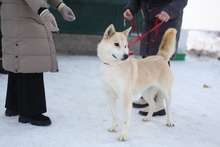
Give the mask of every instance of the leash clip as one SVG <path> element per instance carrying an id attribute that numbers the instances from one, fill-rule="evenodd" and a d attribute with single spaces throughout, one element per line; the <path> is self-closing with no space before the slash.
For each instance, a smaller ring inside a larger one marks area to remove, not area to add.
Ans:
<path id="1" fill-rule="evenodd" d="M 155 40 L 156 39 L 151 39 L 152 44 Z"/>
<path id="2" fill-rule="evenodd" d="M 123 24 L 125 28 L 126 26 L 126 19 L 124 17 L 124 23 Z"/>

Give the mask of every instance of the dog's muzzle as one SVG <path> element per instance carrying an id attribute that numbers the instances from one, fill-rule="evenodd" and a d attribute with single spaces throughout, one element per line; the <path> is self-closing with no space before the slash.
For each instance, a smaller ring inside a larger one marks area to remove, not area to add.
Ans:
<path id="1" fill-rule="evenodd" d="M 129 56 L 130 55 L 124 54 L 122 58 L 120 59 L 121 61 L 125 61 Z M 113 57 L 119 60 L 114 54 L 112 54 Z"/>

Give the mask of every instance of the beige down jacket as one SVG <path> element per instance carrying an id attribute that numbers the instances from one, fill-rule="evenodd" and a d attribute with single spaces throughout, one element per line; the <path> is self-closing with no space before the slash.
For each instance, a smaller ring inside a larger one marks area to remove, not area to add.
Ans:
<path id="1" fill-rule="evenodd" d="M 2 37 L 3 65 L 4 69 L 16 73 L 40 73 L 49 71 L 54 72 L 58 72 L 58 65 L 57 61 L 55 48 L 51 32 L 45 27 L 42 21 L 40 16 L 38 15 L 38 11 L 40 7 L 46 7 L 46 3 L 50 4 L 54 9 L 62 0 L 2 0 L 1 12 L 2 22 L 1 20 L 2 28 Z"/>

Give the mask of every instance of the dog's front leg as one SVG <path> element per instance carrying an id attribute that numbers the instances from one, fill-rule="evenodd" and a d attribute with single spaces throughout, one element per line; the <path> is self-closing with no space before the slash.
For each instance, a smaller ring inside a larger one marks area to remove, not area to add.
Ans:
<path id="1" fill-rule="evenodd" d="M 128 95 L 124 97 L 123 98 L 123 126 L 121 135 L 118 137 L 118 141 L 125 141 L 127 140 L 128 132 L 130 121 L 131 114 L 132 104 L 132 95 L 130 95 L 132 94 Z"/>
<path id="2" fill-rule="evenodd" d="M 118 122 L 116 106 L 116 98 L 111 96 L 108 96 L 108 100 L 111 110 L 113 119 L 112 126 L 107 130 L 110 132 L 116 132 L 118 127 Z"/>

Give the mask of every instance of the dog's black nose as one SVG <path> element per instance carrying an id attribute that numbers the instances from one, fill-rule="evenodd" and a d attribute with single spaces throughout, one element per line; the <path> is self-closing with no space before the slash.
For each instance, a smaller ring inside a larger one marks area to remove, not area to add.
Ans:
<path id="1" fill-rule="evenodd" d="M 122 60 L 126 60 L 129 56 L 130 55 L 125 54 L 124 53 L 123 58 Z"/>

